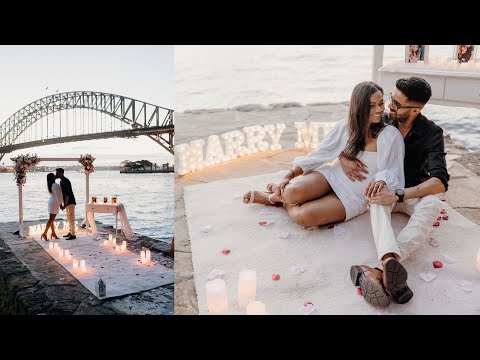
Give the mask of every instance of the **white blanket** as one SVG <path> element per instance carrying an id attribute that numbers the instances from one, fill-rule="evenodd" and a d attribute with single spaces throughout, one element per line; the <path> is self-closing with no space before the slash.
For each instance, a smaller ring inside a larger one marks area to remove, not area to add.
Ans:
<path id="1" fill-rule="evenodd" d="M 264 302 L 268 314 L 301 314 L 314 310 L 311 314 L 480 314 L 480 274 L 475 265 L 476 256 L 480 246 L 479 227 L 444 203 L 449 219 L 440 221 L 440 226 L 432 230 L 430 236 L 440 243 L 435 247 L 426 242 L 404 263 L 409 275 L 408 283 L 414 293 L 412 300 L 402 305 L 393 302 L 387 309 L 379 309 L 369 304 L 358 294 L 350 279 L 350 265 L 363 264 L 375 265 L 377 257 L 368 212 L 347 222 L 337 224 L 337 228 L 324 227 L 310 231 L 290 220 L 282 207 L 242 204 L 243 194 L 251 189 L 264 190 L 267 183 L 280 180 L 280 172 L 253 177 L 234 179 L 184 187 L 184 195 L 188 227 L 191 243 L 193 267 L 200 315 L 208 313 L 205 288 L 209 274 L 223 274 L 222 278 L 226 281 L 230 314 L 245 314 L 244 310 L 237 306 L 237 287 L 238 275 L 241 270 L 255 270 L 257 274 L 257 300 Z M 395 213 L 392 218 L 396 235 L 408 220 L 408 216 Z M 437 260 L 443 261 L 443 268 L 435 269 L 431 263 Z M 428 282 L 421 278 L 433 274 L 436 278 Z M 452 264 L 445 260 L 444 255 L 456 261 Z M 271 280 L 274 274 L 280 274 L 280 280 Z M 270 222 L 266 227 L 258 224 L 263 221 Z M 230 250 L 227 256 L 221 250 Z M 312 305 L 303 306 L 309 301 Z"/>
<path id="2" fill-rule="evenodd" d="M 153 261 L 148 265 L 139 263 L 140 255 L 127 250 L 123 253 L 117 253 L 113 246 L 104 246 L 104 240 L 108 239 L 108 234 L 101 232 L 94 236 L 83 233 L 77 233 L 75 240 L 66 240 L 58 233 L 59 238 L 58 243 L 62 249 L 69 249 L 73 257 L 78 260 L 85 259 L 87 272 L 74 271 L 72 261 L 60 260 L 58 253 L 49 252 L 49 242 L 42 240 L 37 235 L 33 237 L 50 255 L 75 277 L 90 291 L 100 299 L 119 296 L 148 290 L 174 282 L 173 270 Z M 99 298 L 95 291 L 95 285 L 100 275 L 106 284 L 106 297 Z"/>

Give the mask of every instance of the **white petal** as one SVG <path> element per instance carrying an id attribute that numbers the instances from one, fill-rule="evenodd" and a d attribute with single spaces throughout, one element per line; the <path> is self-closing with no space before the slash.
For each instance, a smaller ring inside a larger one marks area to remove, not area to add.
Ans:
<path id="1" fill-rule="evenodd" d="M 447 255 L 443 254 L 442 253 L 442 257 L 447 264 L 452 264 L 456 262 L 457 262 L 457 260 Z"/>
<path id="2" fill-rule="evenodd" d="M 431 282 L 432 280 L 436 278 L 436 275 L 432 273 L 420 273 L 419 275 L 421 279 L 422 279 L 427 282 Z"/>
<path id="3" fill-rule="evenodd" d="M 345 233 L 347 231 L 342 227 L 340 226 L 336 226 L 335 224 L 334 229 L 334 235 L 341 235 Z"/>

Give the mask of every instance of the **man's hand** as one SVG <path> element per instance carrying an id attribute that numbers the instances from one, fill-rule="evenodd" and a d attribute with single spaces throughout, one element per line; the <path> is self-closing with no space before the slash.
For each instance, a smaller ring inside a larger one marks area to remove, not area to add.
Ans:
<path id="1" fill-rule="evenodd" d="M 385 205 L 389 205 L 394 203 L 399 200 L 397 195 L 396 195 L 394 190 L 392 190 L 385 186 L 381 190 L 377 192 L 377 194 L 373 196 L 369 199 L 369 203 L 372 204 Z"/>
<path id="2" fill-rule="evenodd" d="M 360 173 L 362 172 L 368 174 L 367 166 L 362 161 L 357 159 L 353 160 L 349 160 L 340 154 L 339 160 L 343 170 L 346 175 L 351 181 L 355 182 L 355 180 L 362 181 L 366 179 L 366 177 Z"/>
<path id="3" fill-rule="evenodd" d="M 379 181 L 370 182 L 367 186 L 364 191 L 364 196 L 369 199 L 370 198 L 373 196 L 377 195 L 378 192 L 385 186 L 386 186 L 385 182 L 383 180 L 379 180 Z"/>

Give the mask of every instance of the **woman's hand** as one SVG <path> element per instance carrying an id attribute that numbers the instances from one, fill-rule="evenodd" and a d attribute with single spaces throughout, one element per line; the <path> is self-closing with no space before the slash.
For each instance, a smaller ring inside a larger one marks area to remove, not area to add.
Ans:
<path id="1" fill-rule="evenodd" d="M 356 159 L 357 160 L 349 160 L 341 154 L 338 158 L 344 172 L 349 179 L 354 183 L 356 179 L 361 182 L 367 178 L 360 173 L 362 172 L 368 174 L 367 166 L 360 160 Z"/>
<path id="2" fill-rule="evenodd" d="M 275 194 L 280 197 L 282 192 L 283 193 L 285 186 L 294 178 L 294 174 L 293 170 L 290 170 L 284 177 L 280 183 L 279 186 L 277 186 L 275 190 Z"/>
<path id="3" fill-rule="evenodd" d="M 372 197 L 377 195 L 382 189 L 382 188 L 386 186 L 385 182 L 383 180 L 379 180 L 379 181 L 372 182 L 368 184 L 364 191 L 364 196 L 369 199 Z"/>

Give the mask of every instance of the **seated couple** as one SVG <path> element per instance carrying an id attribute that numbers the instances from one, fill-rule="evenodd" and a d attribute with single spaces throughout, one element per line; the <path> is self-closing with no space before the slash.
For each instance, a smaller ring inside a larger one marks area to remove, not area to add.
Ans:
<path id="1" fill-rule="evenodd" d="M 401 263 L 426 239 L 441 209 L 441 201 L 433 195 L 447 191 L 449 176 L 446 167 L 443 134 L 443 130 L 420 113 L 431 96 L 431 87 L 423 78 L 411 77 L 398 80 L 389 100 L 389 113 L 384 114 L 385 108 L 383 88 L 372 82 L 363 82 L 355 86 L 351 96 L 348 119 L 340 120 L 319 146 L 305 157 L 296 158 L 293 162 L 293 168 L 287 172 L 279 184 L 267 184 L 267 192 L 251 191 L 244 195 L 243 202 L 269 205 L 282 204 L 291 219 L 304 226 L 311 227 L 346 221 L 364 213 L 369 205 L 372 229 L 379 260 L 381 264 L 377 269 L 364 265 L 352 265 L 351 278 L 355 286 L 360 286 L 366 301 L 376 306 L 389 306 L 391 296 L 397 303 L 407 303 L 414 294 L 407 284 L 407 271 Z M 395 238 L 391 223 L 391 212 L 401 212 L 410 216 L 409 222 Z"/>

